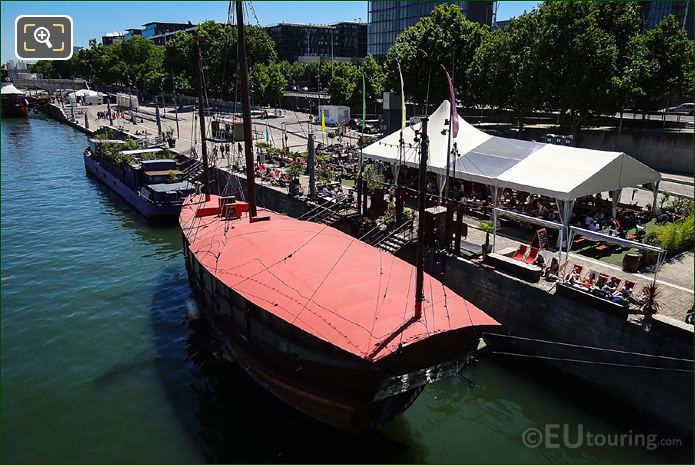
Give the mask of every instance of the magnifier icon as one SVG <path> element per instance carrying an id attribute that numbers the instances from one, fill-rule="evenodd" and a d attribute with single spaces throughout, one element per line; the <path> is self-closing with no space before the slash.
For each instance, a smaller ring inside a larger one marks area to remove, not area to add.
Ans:
<path id="1" fill-rule="evenodd" d="M 34 32 L 33 36 L 35 40 L 39 43 L 45 44 L 49 49 L 52 49 L 52 45 L 50 41 L 50 34 L 49 30 L 45 27 L 38 27 Z"/>

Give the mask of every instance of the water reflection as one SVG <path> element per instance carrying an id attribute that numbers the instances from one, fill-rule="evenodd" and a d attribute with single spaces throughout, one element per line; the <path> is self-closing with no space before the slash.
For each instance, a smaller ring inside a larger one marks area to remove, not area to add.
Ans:
<path id="1" fill-rule="evenodd" d="M 367 461 L 386 462 L 407 460 L 417 446 L 417 442 L 410 435 L 408 425 L 403 422 L 394 421 L 392 431 L 397 433 L 398 441 L 382 434 L 356 434 L 343 432 L 321 424 L 289 407 L 259 386 L 236 365 L 219 359 L 219 350 L 203 320 L 188 325 L 186 319 L 186 300 L 189 290 L 184 270 L 178 267 L 169 267 L 159 278 L 153 297 L 150 314 L 157 354 L 155 364 L 163 385 L 187 433 L 208 462 L 360 462 Z"/>

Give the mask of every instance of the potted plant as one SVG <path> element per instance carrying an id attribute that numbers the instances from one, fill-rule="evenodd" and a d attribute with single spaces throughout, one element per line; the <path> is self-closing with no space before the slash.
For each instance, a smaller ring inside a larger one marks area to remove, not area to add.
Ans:
<path id="1" fill-rule="evenodd" d="M 644 322 L 647 324 L 651 323 L 654 314 L 659 313 L 661 306 L 658 300 L 660 298 L 661 290 L 657 283 L 652 283 L 648 288 L 647 296 L 642 307 L 642 311 L 644 315 Z"/>
<path id="2" fill-rule="evenodd" d="M 486 232 L 486 237 L 485 242 L 483 246 L 483 255 L 486 255 L 491 252 L 491 246 L 489 242 L 489 234 L 495 230 L 491 221 L 480 221 L 480 230 Z"/>
<path id="3" fill-rule="evenodd" d="M 174 128 L 172 127 L 168 127 L 165 131 L 165 133 L 166 139 L 170 148 L 175 148 L 176 140 L 174 136 Z"/>
<path id="4" fill-rule="evenodd" d="M 386 211 L 386 205 L 384 198 L 383 184 L 385 183 L 385 178 L 379 166 L 375 164 L 368 164 L 363 169 L 362 177 L 365 189 L 363 198 L 366 203 L 367 192 L 371 190 L 371 198 L 370 215 L 374 218 L 381 216 Z"/>

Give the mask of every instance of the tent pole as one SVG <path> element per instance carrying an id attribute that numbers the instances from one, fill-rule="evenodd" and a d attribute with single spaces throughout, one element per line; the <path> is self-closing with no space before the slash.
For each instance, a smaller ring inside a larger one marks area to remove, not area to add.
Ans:
<path id="1" fill-rule="evenodd" d="M 653 184 L 652 188 L 653 194 L 653 200 L 651 212 L 652 217 L 653 217 L 657 214 L 655 214 L 657 201 L 658 191 L 659 186 L 660 182 L 658 181 Z"/>
<path id="2" fill-rule="evenodd" d="M 497 231 L 497 220 L 498 200 L 499 196 L 498 195 L 498 188 L 496 185 L 494 189 L 493 208 L 493 239 L 492 252 L 495 252 L 496 239 Z"/>

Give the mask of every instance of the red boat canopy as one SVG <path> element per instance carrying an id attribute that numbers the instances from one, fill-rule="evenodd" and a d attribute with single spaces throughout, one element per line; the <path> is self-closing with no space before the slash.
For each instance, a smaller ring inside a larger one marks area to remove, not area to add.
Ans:
<path id="1" fill-rule="evenodd" d="M 496 321 L 437 280 L 426 274 L 424 284 L 423 317 L 392 337 L 414 314 L 415 267 L 392 255 L 381 251 L 329 226 L 294 219 L 267 211 L 260 212 L 260 216 L 269 216 L 271 220 L 251 223 L 245 219 L 228 221 L 216 216 L 196 216 L 196 211 L 219 211 L 218 197 L 214 196 L 206 203 L 203 196 L 191 196 L 184 204 L 180 218 L 181 227 L 190 244 L 190 249 L 201 263 L 218 279 L 249 301 L 306 332 L 357 356 L 371 360 L 381 359 L 398 349 L 399 344 L 406 346 L 436 334 L 472 326 L 497 326 Z M 380 344 L 385 344 L 378 352 L 374 353 Z"/>

